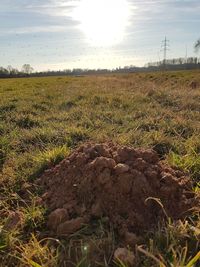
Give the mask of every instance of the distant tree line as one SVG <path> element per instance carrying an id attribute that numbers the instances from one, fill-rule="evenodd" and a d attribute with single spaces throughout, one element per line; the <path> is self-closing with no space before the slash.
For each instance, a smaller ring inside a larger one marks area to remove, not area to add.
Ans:
<path id="1" fill-rule="evenodd" d="M 181 58 L 176 58 L 170 59 L 164 60 L 166 61 L 151 62 L 147 64 L 146 65 L 147 68 L 152 68 L 152 67 L 160 69 L 164 69 L 163 68 L 170 70 L 176 70 L 191 69 L 195 69 L 200 68 L 200 58 L 194 57 L 190 57 L 186 58 L 179 57 Z"/>
<path id="2" fill-rule="evenodd" d="M 30 64 L 24 64 L 21 69 L 21 70 L 16 69 L 18 68 L 14 68 L 10 65 L 7 66 L 7 68 L 1 67 L 0 68 L 0 78 L 7 78 L 20 77 L 24 77 L 29 76 L 33 73 L 34 69 L 32 68 Z"/>
<path id="3" fill-rule="evenodd" d="M 200 60 L 196 57 L 190 57 L 186 59 L 184 58 L 167 59 L 164 64 L 163 61 L 153 62 L 147 63 L 144 67 L 128 66 L 116 68 L 111 70 L 107 69 L 81 69 L 79 68 L 70 70 L 70 69 L 61 70 L 57 71 L 51 71 L 33 72 L 33 68 L 28 64 L 24 64 L 21 71 L 9 65 L 7 68 L 0 67 L 0 78 L 9 78 L 32 77 L 55 76 L 61 76 L 70 75 L 74 76 L 89 75 L 96 74 L 119 73 L 141 72 L 152 71 L 157 71 L 165 69 L 166 70 L 182 70 L 189 69 L 187 70 L 196 69 L 200 69 Z"/>
<path id="4" fill-rule="evenodd" d="M 121 67 L 110 70 L 111 69 L 78 69 L 80 68 L 70 70 L 70 69 L 61 70 L 57 71 L 51 71 L 33 72 L 33 68 L 25 67 L 20 71 L 17 69 L 10 66 L 6 68 L 0 67 L 0 78 L 9 78 L 32 77 L 55 76 L 63 76 L 67 75 L 74 76 L 88 75 L 97 74 L 120 73 L 142 72 L 155 71 L 164 70 L 162 69 L 170 70 L 174 70 L 195 69 L 200 68 L 200 59 L 191 57 L 187 59 L 187 62 L 184 58 L 170 59 L 166 60 L 164 65 L 162 61 L 158 62 L 152 62 L 148 63 L 143 67 L 137 67 L 132 65 L 130 66 Z"/>
<path id="5" fill-rule="evenodd" d="M 28 77 L 56 76 L 73 75 L 77 76 L 93 74 L 119 73 L 142 72 L 148 71 L 167 70 L 173 70 L 196 69 L 200 69 L 200 58 L 196 57 L 184 57 L 186 58 L 179 57 L 181 58 L 166 59 L 168 60 L 147 63 L 144 67 L 137 67 L 132 65 L 130 66 L 126 66 L 122 68 L 121 67 L 110 70 L 108 69 L 82 69 L 78 68 L 72 70 L 68 69 L 56 71 L 49 71 L 51 70 L 40 72 L 34 72 L 34 70 L 30 64 L 24 64 L 20 70 L 14 68 L 10 65 L 6 68 L 0 66 L 0 78 Z M 200 39 L 198 39 L 194 45 L 195 52 L 198 53 L 200 49 Z"/>
<path id="6" fill-rule="evenodd" d="M 181 58 L 167 59 L 164 64 L 162 61 L 154 62 L 147 63 L 144 67 L 137 67 L 132 65 L 130 66 L 121 67 L 110 70 L 111 69 L 71 69 L 73 70 L 68 69 L 56 71 L 52 71 L 48 70 L 49 71 L 33 72 L 33 68 L 24 68 L 20 71 L 10 66 L 6 68 L 0 67 L 0 78 L 12 78 L 33 77 L 56 76 L 66 76 L 64 75 L 73 76 L 78 76 L 96 74 L 120 73 L 143 72 L 165 70 L 179 70 L 200 69 L 200 60 L 195 57 L 191 57 L 186 60 L 185 58 Z"/>

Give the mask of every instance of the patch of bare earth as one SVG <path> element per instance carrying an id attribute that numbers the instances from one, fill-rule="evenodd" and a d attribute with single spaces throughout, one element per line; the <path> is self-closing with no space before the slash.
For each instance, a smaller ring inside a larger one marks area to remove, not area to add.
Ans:
<path id="1" fill-rule="evenodd" d="M 126 146 L 122 147 L 111 143 L 103 144 L 94 144 L 88 143 L 79 148 L 57 166 L 45 172 L 38 182 L 45 189 L 46 193 L 42 196 L 43 202 L 48 208 L 50 212 L 48 219 L 48 226 L 52 233 L 58 236 L 64 236 L 72 234 L 81 228 L 85 224 L 89 224 L 94 218 L 108 217 L 114 228 L 118 233 L 122 240 L 131 245 L 135 243 L 138 235 L 142 235 L 145 231 L 156 227 L 159 221 L 165 220 L 168 216 L 174 219 L 179 219 L 184 218 L 195 205 L 197 205 L 197 200 L 192 192 L 192 182 L 184 173 L 179 170 L 173 169 L 163 164 L 159 159 L 157 153 L 151 150 L 135 149 Z"/>

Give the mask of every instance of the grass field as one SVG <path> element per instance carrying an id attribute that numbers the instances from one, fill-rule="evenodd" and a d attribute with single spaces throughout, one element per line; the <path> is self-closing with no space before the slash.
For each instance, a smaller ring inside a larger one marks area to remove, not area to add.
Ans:
<path id="1" fill-rule="evenodd" d="M 174 72 L 139 74 L 123 74 L 99 76 L 8 79 L 0 80 L 0 225 L 1 229 L 6 222 L 9 212 L 19 210 L 23 215 L 23 225 L 11 231 L 0 231 L 0 266 L 19 266 L 48 267 L 65 266 L 61 259 L 64 253 L 73 253 L 72 258 L 75 266 L 79 267 L 108 266 L 104 259 L 104 253 L 109 254 L 108 258 L 112 258 L 113 248 L 117 242 L 112 233 L 100 222 L 91 235 L 89 230 L 73 237 L 69 240 L 59 240 L 45 237 L 45 220 L 47 211 L 35 204 L 40 193 L 37 189 L 28 191 L 30 196 L 25 200 L 21 192 L 23 187 L 27 187 L 47 168 L 59 162 L 72 150 L 81 143 L 90 140 L 98 142 L 111 140 L 120 144 L 125 144 L 137 147 L 153 148 L 159 153 L 160 157 L 172 165 L 180 167 L 189 173 L 194 182 L 194 189 L 198 194 L 198 187 L 200 180 L 200 75 L 199 71 L 186 71 L 184 72 Z M 170 219 L 166 227 L 146 236 L 143 249 L 138 250 L 138 260 L 135 266 L 171 266 L 175 267 L 188 266 L 195 266 L 190 259 L 196 260 L 199 255 L 200 220 L 199 215 L 195 214 L 183 222 L 174 223 Z M 83 250 L 80 245 L 76 247 L 76 240 L 84 243 L 86 239 L 91 239 L 96 243 L 98 257 L 102 260 L 99 264 Z M 104 250 L 105 240 L 109 241 L 108 248 Z M 191 87 L 192 80 L 197 84 L 196 88 Z M 122 263 L 116 264 L 110 266 L 126 266 Z"/>

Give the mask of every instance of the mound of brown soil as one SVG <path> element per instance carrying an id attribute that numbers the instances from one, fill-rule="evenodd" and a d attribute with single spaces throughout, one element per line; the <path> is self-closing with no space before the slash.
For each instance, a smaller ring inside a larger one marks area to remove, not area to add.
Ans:
<path id="1" fill-rule="evenodd" d="M 45 203 L 51 212 L 48 219 L 48 225 L 52 232 L 59 236 L 71 234 L 80 229 L 83 224 L 88 223 L 93 219 L 106 216 L 120 235 L 126 235 L 126 239 L 134 239 L 135 234 L 140 234 L 144 231 L 158 225 L 158 221 L 164 219 L 168 216 L 174 219 L 178 219 L 184 217 L 188 211 L 195 205 L 195 196 L 192 192 L 192 185 L 190 180 L 181 171 L 173 169 L 160 162 L 157 153 L 151 150 L 135 149 L 127 147 L 121 147 L 110 143 L 108 144 L 89 144 L 83 145 L 55 167 L 46 171 L 40 179 L 40 183 L 46 191 L 42 198 Z"/>

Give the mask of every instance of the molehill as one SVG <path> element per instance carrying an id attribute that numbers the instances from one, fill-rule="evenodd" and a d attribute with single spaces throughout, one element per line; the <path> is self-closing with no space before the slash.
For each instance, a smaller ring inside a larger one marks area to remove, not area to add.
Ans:
<path id="1" fill-rule="evenodd" d="M 197 199 L 192 191 L 192 181 L 180 170 L 171 168 L 159 160 L 157 153 L 152 150 L 136 149 L 125 146 L 121 146 L 110 143 L 98 144 L 88 143 L 81 146 L 59 164 L 53 168 L 46 171 L 39 179 L 39 183 L 45 191 L 42 197 L 42 201 L 48 208 L 50 212 L 48 218 L 48 226 L 51 232 L 58 236 L 64 236 L 72 234 L 81 228 L 84 224 L 88 224 L 93 220 L 103 217 L 107 217 L 116 231 L 123 240 L 128 240 L 137 235 L 141 235 L 147 230 L 155 228 L 161 222 L 169 217 L 175 220 L 184 218 L 197 203 Z"/>

